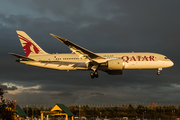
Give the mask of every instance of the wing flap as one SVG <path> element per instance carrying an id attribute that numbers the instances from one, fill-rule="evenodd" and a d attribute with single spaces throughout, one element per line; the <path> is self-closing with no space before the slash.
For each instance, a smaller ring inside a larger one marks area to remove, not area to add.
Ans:
<path id="1" fill-rule="evenodd" d="M 82 62 L 71 62 L 57 61 L 40 61 L 41 63 L 45 63 L 47 65 L 48 64 L 52 64 L 60 66 L 58 67 L 63 66 L 70 66 L 76 68 L 87 68 L 86 63 Z"/>

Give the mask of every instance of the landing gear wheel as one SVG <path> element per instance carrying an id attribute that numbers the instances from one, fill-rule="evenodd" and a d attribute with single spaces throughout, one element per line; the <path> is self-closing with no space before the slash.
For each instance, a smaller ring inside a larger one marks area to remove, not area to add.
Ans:
<path id="1" fill-rule="evenodd" d="M 94 75 L 97 79 L 99 75 L 98 76 L 98 72 L 94 72 Z"/>
<path id="2" fill-rule="evenodd" d="M 90 75 L 92 79 L 95 77 L 94 74 L 94 72 L 91 72 Z"/>
<path id="3" fill-rule="evenodd" d="M 93 80 L 94 77 L 98 78 L 99 74 L 98 76 L 98 72 L 91 72 L 90 75 Z"/>
<path id="4" fill-rule="evenodd" d="M 160 71 L 159 72 L 158 70 L 157 75 L 160 75 Z"/>

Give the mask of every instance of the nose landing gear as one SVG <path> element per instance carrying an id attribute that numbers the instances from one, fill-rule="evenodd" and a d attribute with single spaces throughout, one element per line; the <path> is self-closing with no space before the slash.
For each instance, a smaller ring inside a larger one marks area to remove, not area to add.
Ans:
<path id="1" fill-rule="evenodd" d="M 98 77 L 99 76 L 97 71 L 93 72 L 91 72 L 90 75 L 92 79 L 96 77 L 97 79 Z"/>
<path id="2" fill-rule="evenodd" d="M 158 68 L 157 76 L 158 74 L 159 76 L 162 70 L 162 68 Z"/>

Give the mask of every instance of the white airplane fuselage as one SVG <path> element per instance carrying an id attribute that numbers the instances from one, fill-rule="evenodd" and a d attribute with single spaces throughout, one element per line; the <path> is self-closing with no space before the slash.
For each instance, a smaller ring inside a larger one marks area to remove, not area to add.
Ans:
<path id="1" fill-rule="evenodd" d="M 122 59 L 124 60 L 124 64 L 123 69 L 150 69 L 167 68 L 173 66 L 173 62 L 165 56 L 160 54 L 154 53 L 142 53 L 139 52 L 135 53 L 95 53 L 98 55 L 106 58 L 110 60 L 117 59 Z M 85 59 L 79 58 L 79 56 L 75 54 L 48 54 L 46 55 L 38 55 L 30 56 L 33 58 L 39 61 L 19 61 L 22 63 L 39 67 L 47 68 L 51 69 L 62 70 L 88 70 L 88 66 L 86 64 L 87 60 Z M 106 67 L 100 67 L 97 69 L 102 70 L 100 69 L 104 70 L 109 69 Z M 65 65 L 64 63 L 68 63 L 68 66 L 67 64 Z M 77 66 L 74 66 L 74 64 L 77 64 Z M 58 64 L 53 64 L 56 62 Z M 49 62 L 53 62 L 52 64 Z"/>
<path id="2" fill-rule="evenodd" d="M 90 74 L 92 78 L 96 77 L 97 79 L 98 75 L 98 72 L 96 71 L 100 70 L 105 72 L 111 75 L 121 75 L 123 70 L 128 69 L 158 69 L 158 76 L 163 68 L 167 68 L 173 66 L 174 64 L 172 61 L 165 56 L 161 54 L 155 53 L 137 52 L 127 53 L 94 53 L 68 40 L 52 34 L 51 35 L 69 47 L 72 52 L 72 54 L 50 54 L 46 52 L 31 39 L 25 32 L 21 31 L 17 31 L 17 33 L 23 48 L 26 55 L 26 56 L 19 55 L 14 53 L 9 53 L 19 58 L 18 62 L 23 63 L 29 65 L 45 68 L 51 69 L 62 70 L 92 70 L 91 74 Z"/>

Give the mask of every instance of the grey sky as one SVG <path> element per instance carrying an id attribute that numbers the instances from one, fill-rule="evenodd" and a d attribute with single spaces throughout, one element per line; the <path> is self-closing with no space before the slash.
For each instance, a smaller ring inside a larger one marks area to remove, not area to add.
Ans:
<path id="1" fill-rule="evenodd" d="M 180 31 L 180 15 L 179 0 L 157 0 L 159 1 L 130 0 L 126 1 L 122 0 L 100 0 L 96 1 L 80 0 L 53 1 L 45 0 L 41 1 L 35 0 L 28 1 L 12 0 L 0 0 L 0 54 L 1 58 L 0 67 L 0 86 L 7 90 L 5 96 L 12 100 L 17 99 L 18 104 L 63 103 L 113 103 L 147 103 L 151 102 L 166 103 L 178 103 L 180 98 L 179 94 L 180 90 L 179 71 L 180 51 L 179 47 Z M 24 53 L 15 30 L 23 30 L 38 44 L 48 53 L 70 53 L 69 48 L 48 34 L 52 33 L 65 38 L 91 51 L 96 52 L 153 52 L 162 54 L 168 56 L 175 64 L 172 68 L 164 69 L 159 77 L 156 74 L 157 70 L 124 70 L 123 76 L 111 76 L 99 71 L 100 78 L 96 79 L 90 79 L 90 71 L 59 71 L 40 68 L 29 66 L 15 62 L 16 58 L 7 54 L 12 52 L 24 55 Z"/>

